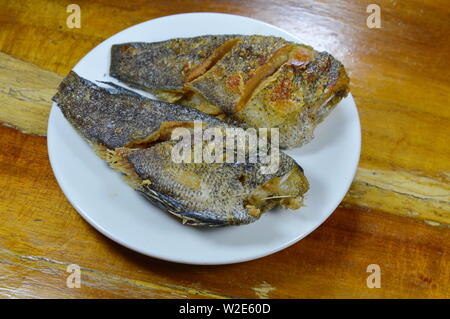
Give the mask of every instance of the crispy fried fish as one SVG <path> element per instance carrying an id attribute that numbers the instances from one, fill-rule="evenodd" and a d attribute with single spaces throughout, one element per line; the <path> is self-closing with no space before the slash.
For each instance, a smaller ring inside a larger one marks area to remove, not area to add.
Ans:
<path id="1" fill-rule="evenodd" d="M 302 145 L 312 140 L 314 127 L 333 109 L 340 100 L 348 94 L 348 77 L 342 64 L 326 52 L 318 52 L 308 46 L 290 42 L 278 37 L 251 35 L 225 35 L 223 36 L 207 36 L 183 39 L 174 39 L 154 44 L 158 49 L 153 49 L 152 44 L 138 43 L 119 44 L 112 47 L 112 54 L 110 74 L 128 84 L 151 92 L 163 100 L 195 107 L 209 114 L 221 117 L 227 116 L 258 128 L 272 128 L 276 127 L 280 129 L 280 145 L 286 149 Z M 169 49 L 181 42 L 194 49 L 208 47 L 200 50 L 204 55 L 182 53 L 178 55 Z M 170 85 L 176 79 L 177 86 Z M 193 44 L 202 43 L 198 47 Z M 139 49 L 128 50 L 130 47 Z M 167 48 L 164 54 L 162 48 Z M 154 80 L 148 82 L 149 77 Z"/>
<path id="2" fill-rule="evenodd" d="M 309 185 L 300 166 L 285 154 L 280 154 L 280 166 L 275 174 L 261 174 L 259 164 L 233 162 L 235 163 L 175 163 L 171 158 L 171 153 L 177 142 L 173 141 L 165 141 L 146 149 L 126 149 L 120 148 L 110 152 L 108 161 L 113 168 L 123 173 L 132 187 L 141 192 L 151 201 L 172 214 L 182 219 L 183 223 L 196 226 L 217 226 L 246 224 L 256 221 L 262 213 L 278 205 L 293 209 L 301 207 L 304 193 L 308 190 Z"/>
<path id="3" fill-rule="evenodd" d="M 112 57 L 112 61 L 110 69 L 110 75 L 134 87 L 146 90 L 169 100 L 174 99 L 181 97 L 184 90 L 184 83 L 194 77 L 198 73 L 202 73 L 210 64 L 214 64 L 235 42 L 236 35 L 215 35 L 190 38 L 179 38 L 161 42 L 149 43 L 128 43 L 117 45 L 113 45 L 111 51 Z"/>
<path id="4" fill-rule="evenodd" d="M 192 121 L 201 121 L 206 125 L 216 126 L 225 125 L 222 121 L 201 112 L 196 109 L 154 100 L 148 99 L 131 91 L 121 88 L 114 87 L 109 89 L 102 88 L 89 81 L 80 77 L 74 72 L 70 72 L 60 85 L 57 93 L 53 98 L 69 122 L 89 141 L 112 149 L 120 147 L 132 147 L 138 144 L 150 144 L 162 138 L 169 138 L 171 130 L 176 127 L 185 126 L 191 126 Z"/>
<path id="5" fill-rule="evenodd" d="M 301 168 L 292 158 L 281 152 L 278 169 L 275 173 L 265 174 L 261 173 L 261 163 L 249 163 L 237 161 L 230 163 L 195 163 L 175 162 L 172 157 L 172 149 L 178 145 L 179 141 L 170 139 L 172 130 L 180 126 L 190 130 L 194 121 L 202 121 L 205 128 L 227 129 L 230 125 L 195 109 L 145 98 L 125 89 L 117 88 L 108 89 L 100 87 L 71 72 L 60 85 L 58 92 L 53 99 L 57 103 L 66 118 L 94 147 L 113 169 L 124 174 L 128 183 L 153 203 L 179 218 L 186 224 L 197 226 L 216 226 L 245 224 L 257 220 L 262 213 L 278 205 L 293 209 L 298 209 L 309 186 Z"/>

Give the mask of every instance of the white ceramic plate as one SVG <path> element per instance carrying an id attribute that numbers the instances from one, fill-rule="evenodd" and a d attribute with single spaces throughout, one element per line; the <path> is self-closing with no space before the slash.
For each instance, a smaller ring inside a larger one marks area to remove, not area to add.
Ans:
<path id="1" fill-rule="evenodd" d="M 299 149 L 289 150 L 288 154 L 301 164 L 310 183 L 310 190 L 307 194 L 304 207 L 296 211 L 277 209 L 264 214 L 260 220 L 249 225 L 207 229 L 185 226 L 166 213 L 152 205 L 125 183 L 120 175 L 111 170 L 90 148 L 65 119 L 57 106 L 53 105 L 48 124 L 48 146 L 50 161 L 55 175 L 64 193 L 75 208 L 92 226 L 111 239 L 131 249 L 150 256 L 170 261 L 193 264 L 223 264 L 247 261 L 268 255 L 294 244 L 314 230 L 330 216 L 346 194 L 356 171 L 360 152 L 360 125 L 356 106 L 350 94 L 316 129 L 313 142 Z M 129 28 L 109 38 L 88 53 L 74 68 L 79 75 L 93 81 L 98 80 L 118 82 L 108 76 L 111 45 L 124 42 L 141 41 L 151 42 L 165 40 L 176 37 L 190 37 L 208 34 L 255 34 L 279 36 L 291 41 L 303 41 L 276 27 L 245 17 L 213 13 L 193 13 L 169 16 L 148 21 Z"/>

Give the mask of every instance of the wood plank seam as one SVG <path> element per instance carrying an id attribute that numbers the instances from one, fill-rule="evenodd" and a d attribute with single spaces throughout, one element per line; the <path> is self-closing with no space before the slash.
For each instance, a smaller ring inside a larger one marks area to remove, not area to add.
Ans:
<path id="1" fill-rule="evenodd" d="M 128 278 L 123 277 L 119 275 L 113 274 L 90 268 L 80 267 L 82 275 L 82 284 L 93 285 L 96 281 L 99 285 L 103 282 L 111 284 L 115 284 L 119 283 L 126 286 L 135 287 L 146 290 L 155 290 L 155 291 L 168 293 L 180 298 L 185 298 L 189 295 L 197 296 L 205 298 L 223 299 L 238 298 L 233 296 L 227 296 L 214 293 L 205 290 L 166 283 L 145 281 Z M 23 255 L 4 249 L 0 249 L 1 254 L 6 255 L 10 258 L 28 261 L 35 263 L 33 268 L 26 265 L 15 263 L 15 266 L 23 267 L 38 271 L 40 266 L 46 267 L 46 273 L 50 269 L 55 268 L 59 271 L 65 272 L 69 263 L 64 262 L 45 257 L 37 256 L 29 256 Z M 0 263 L 12 263 L 5 260 L 8 258 L 0 258 Z M 66 277 L 61 280 L 65 283 Z"/>
<path id="2" fill-rule="evenodd" d="M 422 176 L 404 171 L 388 171 L 363 168 L 359 167 L 355 179 L 348 193 L 344 199 L 344 204 L 378 210 L 408 217 L 418 218 L 430 225 L 448 227 L 450 226 L 450 184 L 447 177 L 447 174 L 443 174 L 443 180 L 436 178 Z"/>

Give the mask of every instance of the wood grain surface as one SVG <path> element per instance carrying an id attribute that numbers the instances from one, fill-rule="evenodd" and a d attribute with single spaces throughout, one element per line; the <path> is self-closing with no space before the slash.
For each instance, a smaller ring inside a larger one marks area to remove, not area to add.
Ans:
<path id="1" fill-rule="evenodd" d="M 450 76 L 449 8 L 446 1 L 377 1 L 381 8 L 382 29 L 369 29 L 366 25 L 368 1 L 134 1 L 75 1 L 81 8 L 81 29 L 69 29 L 66 24 L 68 1 L 0 1 L 0 123 L 0 193 L 0 297 L 7 298 L 254 298 L 450 298 Z M 343 62 L 351 76 L 351 90 L 357 104 L 361 120 L 363 141 L 360 165 L 352 187 L 341 205 L 325 223 L 305 239 L 283 251 L 258 260 L 234 265 L 209 267 L 174 264 L 139 255 L 108 240 L 85 222 L 70 205 L 57 185 L 48 161 L 45 135 L 50 100 L 61 78 L 88 52 L 103 40 L 129 26 L 157 17 L 184 12 L 197 11 L 226 12 L 252 17 L 279 26 L 319 49 L 329 51 Z M 82 288 L 66 288 L 67 267 L 70 263 L 82 266 Z M 379 264 L 382 271 L 382 287 L 370 289 L 366 284 L 368 264 Z"/>

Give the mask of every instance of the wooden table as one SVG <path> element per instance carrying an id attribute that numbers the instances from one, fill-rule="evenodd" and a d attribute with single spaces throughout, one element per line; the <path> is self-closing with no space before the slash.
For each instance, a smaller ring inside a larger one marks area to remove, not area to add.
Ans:
<path id="1" fill-rule="evenodd" d="M 133 4 L 120 0 L 86 1 L 2 1 L 0 7 L 0 121 L 5 125 L 0 127 L 0 296 L 6 298 L 81 298 L 226 298 L 230 297 L 265 298 L 411 298 L 450 298 L 450 76 L 449 6 L 447 1 L 377 1 L 381 9 L 381 28 L 368 29 L 366 8 L 373 1 L 205 1 L 183 0 L 137 1 Z M 359 109 L 363 139 L 360 166 L 350 191 L 340 206 L 326 222 L 305 239 L 283 251 L 255 261 L 225 266 L 190 266 L 156 260 L 131 251 L 105 238 L 82 219 L 67 201 L 56 182 L 48 161 L 45 133 L 50 100 L 59 81 L 90 50 L 105 39 L 129 26 L 160 16 L 195 11 L 225 12 L 252 17 L 273 24 L 299 36 L 318 49 L 327 50 L 343 61 L 351 77 L 351 90 Z M 68 29 L 66 6 L 73 2 L 81 7 L 81 28 Z M 66 287 L 68 264 L 81 265 L 82 284 L 80 289 Z M 381 288 L 367 288 L 368 264 L 378 264 L 381 269 Z"/>

